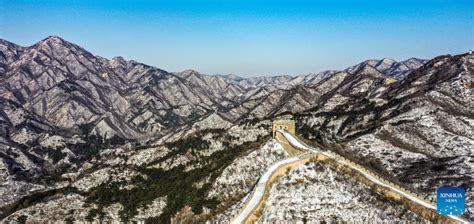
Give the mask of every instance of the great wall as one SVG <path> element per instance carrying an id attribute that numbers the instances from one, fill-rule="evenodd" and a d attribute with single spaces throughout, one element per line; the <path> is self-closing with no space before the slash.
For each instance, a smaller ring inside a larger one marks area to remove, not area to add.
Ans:
<path id="1" fill-rule="evenodd" d="M 242 209 L 232 221 L 232 223 L 255 223 L 259 218 L 263 210 L 270 191 L 273 185 L 290 170 L 309 161 L 320 161 L 325 163 L 351 175 L 357 181 L 369 186 L 375 191 L 388 199 L 398 203 L 402 205 L 411 211 L 428 220 L 435 223 L 471 223 L 471 221 L 461 217 L 449 215 L 450 216 L 441 216 L 436 211 L 436 204 L 421 195 L 392 182 L 387 180 L 375 172 L 360 165 L 338 154 L 328 150 L 322 150 L 307 145 L 296 136 L 294 122 L 289 120 L 274 122 L 272 133 L 275 140 L 281 144 L 290 157 L 274 164 L 264 173 L 251 193 Z"/>

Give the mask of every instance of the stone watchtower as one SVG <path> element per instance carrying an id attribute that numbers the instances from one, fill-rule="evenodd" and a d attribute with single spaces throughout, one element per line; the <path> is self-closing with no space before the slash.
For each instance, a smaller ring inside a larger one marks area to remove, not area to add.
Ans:
<path id="1" fill-rule="evenodd" d="M 275 138 L 276 131 L 279 130 L 285 130 L 290 133 L 293 134 L 295 134 L 295 121 L 293 120 L 275 120 L 273 121 L 272 134 L 273 138 Z"/>

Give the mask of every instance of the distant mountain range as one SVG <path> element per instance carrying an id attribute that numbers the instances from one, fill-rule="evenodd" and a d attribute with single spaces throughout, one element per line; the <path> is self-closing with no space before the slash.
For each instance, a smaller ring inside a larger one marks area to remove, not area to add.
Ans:
<path id="1" fill-rule="evenodd" d="M 22 47 L 4 40 L 0 41 L 1 50 L 0 55 L 1 82 L 0 95 L 5 108 L 12 108 L 21 105 L 18 109 L 22 116 L 4 118 L 6 124 L 1 127 L 4 133 L 7 128 L 11 136 L 17 132 L 14 127 L 22 124 L 51 132 L 59 132 L 63 135 L 72 136 L 86 126 L 89 132 L 108 138 L 115 135 L 125 138 L 139 138 L 161 133 L 168 128 L 186 124 L 195 119 L 217 112 L 230 111 L 222 117 L 234 121 L 244 118 L 249 114 L 255 117 L 260 117 L 268 114 L 257 114 L 254 108 L 238 108 L 238 105 L 249 104 L 255 99 L 270 93 L 276 94 L 281 90 L 286 90 L 298 86 L 307 91 L 331 78 L 337 71 L 330 71 L 293 77 L 289 76 L 242 78 L 235 76 L 209 76 L 190 70 L 178 73 L 170 73 L 154 67 L 116 57 L 110 60 L 92 54 L 80 47 L 53 35 L 29 47 Z M 367 61 L 351 67 L 341 72 L 356 75 L 369 70 L 375 76 L 401 78 L 427 61 L 413 58 L 399 63 L 389 59 Z M 35 138 L 32 136 L 23 136 L 27 138 Z"/>
<path id="2" fill-rule="evenodd" d="M 474 112 L 472 97 L 474 54 L 440 56 L 429 60 L 413 58 L 399 62 L 390 59 L 368 60 L 341 71 L 326 71 L 308 75 L 243 78 L 233 75 L 205 75 L 193 70 L 173 73 L 120 57 L 109 59 L 94 55 L 81 47 L 55 36 L 51 36 L 28 48 L 0 39 L 0 181 L 4 183 L 0 188 L 0 219 L 23 209 L 20 199 L 46 189 L 54 189 L 55 184 L 75 184 L 77 179 L 68 179 L 66 174 L 77 173 L 76 178 L 101 169 L 128 169 L 129 159 L 135 156 L 151 164 L 164 161 L 158 151 L 151 155 L 140 154 L 144 148 L 176 143 L 203 133 L 220 137 L 237 138 L 232 133 L 260 122 L 268 122 L 277 117 L 290 118 L 297 120 L 298 133 L 314 142 L 325 145 L 341 145 L 340 153 L 349 155 L 358 161 L 426 194 L 432 193 L 432 187 L 441 184 L 465 186 L 471 190 L 474 185 L 474 165 L 472 159 Z M 267 130 L 260 126 L 239 133 L 259 136 Z M 227 139 L 208 147 L 234 146 Z M 186 153 L 186 147 L 163 157 L 177 156 Z M 89 189 L 79 194 L 91 196 L 96 189 Z M 110 160 L 99 159 L 112 154 Z M 467 205 L 472 213 L 474 204 Z M 460 161 L 458 156 L 465 156 L 465 160 Z M 174 169 L 173 162 L 167 169 Z M 133 172 L 143 172 L 137 168 Z"/>

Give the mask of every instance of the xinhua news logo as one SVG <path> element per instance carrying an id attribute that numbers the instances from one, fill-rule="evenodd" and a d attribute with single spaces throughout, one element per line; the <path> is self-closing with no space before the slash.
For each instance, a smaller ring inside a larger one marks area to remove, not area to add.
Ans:
<path id="1" fill-rule="evenodd" d="M 463 215 L 465 208 L 465 190 L 460 187 L 440 187 L 437 191 L 437 210 L 438 214 L 443 215 Z"/>

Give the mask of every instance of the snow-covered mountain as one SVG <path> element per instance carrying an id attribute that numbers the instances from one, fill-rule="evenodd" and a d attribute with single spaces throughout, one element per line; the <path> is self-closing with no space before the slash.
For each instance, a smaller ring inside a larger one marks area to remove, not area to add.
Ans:
<path id="1" fill-rule="evenodd" d="M 428 60 L 421 59 L 415 58 L 411 58 L 407 60 L 398 62 L 389 58 L 385 58 L 380 60 L 368 60 L 356 65 L 350 67 L 346 69 L 347 72 L 352 73 L 364 66 L 369 65 L 373 67 L 385 75 L 394 77 L 400 79 L 407 75 L 413 70 L 418 68 L 424 65 Z"/>
<path id="2" fill-rule="evenodd" d="M 414 58 L 399 62 L 389 59 L 369 60 L 341 71 L 326 71 L 307 75 L 247 78 L 230 75 L 207 75 L 191 70 L 173 73 L 119 57 L 108 59 L 94 55 L 81 47 L 53 35 L 28 48 L 0 39 L 0 203 L 0 218 L 10 221 L 25 219 L 40 222 L 47 220 L 146 220 L 154 222 L 195 222 L 228 220 L 251 189 L 256 179 L 270 163 L 284 156 L 278 145 L 270 139 L 271 120 L 278 117 L 296 118 L 298 131 L 303 137 L 337 151 L 385 175 L 395 181 L 429 196 L 438 185 L 447 184 L 465 187 L 469 192 L 474 185 L 473 142 L 474 106 L 472 99 L 474 54 L 440 56 L 428 61 Z M 275 213 L 268 209 L 262 219 L 274 221 Z M 468 215 L 473 215 L 474 203 L 468 206 Z M 393 208 L 394 215 L 399 214 L 401 208 Z M 226 182 L 239 187 L 226 186 Z M 384 217 L 377 212 L 376 218 Z"/>

